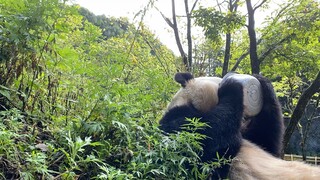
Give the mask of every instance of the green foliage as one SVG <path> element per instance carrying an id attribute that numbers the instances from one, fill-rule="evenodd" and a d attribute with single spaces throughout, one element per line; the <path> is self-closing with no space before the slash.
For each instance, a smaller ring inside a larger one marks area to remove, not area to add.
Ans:
<path id="1" fill-rule="evenodd" d="M 19 0 L 14 2 L 1 0 L 1 6 L 0 63 L 0 156 L 0 176 L 5 179 L 142 179 L 171 179 L 175 177 L 188 178 L 194 177 L 196 173 L 205 177 L 210 171 L 198 169 L 202 165 L 198 156 L 201 152 L 201 147 L 198 141 L 203 138 L 200 134 L 183 132 L 169 136 L 163 135 L 158 128 L 158 120 L 169 99 L 178 87 L 174 86 L 171 78 L 176 70 L 174 55 L 156 39 L 152 33 L 143 25 L 137 30 L 126 21 L 102 17 L 91 16 L 88 11 L 86 18 L 80 15 L 78 6 L 71 6 L 65 1 L 51 0 L 43 1 L 35 0 L 29 1 Z M 190 121 L 197 128 L 203 125 L 198 121 Z M 110 30 L 115 33 L 106 35 Z"/>
<path id="2" fill-rule="evenodd" d="M 32 134 L 31 129 L 27 129 L 24 122 L 25 118 L 21 111 L 16 109 L 12 109 L 7 111 L 1 111 L 0 116 L 1 123 L 0 124 L 0 157 L 1 155 L 0 164 L 1 176 L 6 179 L 10 177 L 11 178 L 34 179 L 37 177 L 48 178 L 52 177 L 51 173 L 55 172 L 51 170 L 48 167 L 46 154 L 42 152 L 37 151 L 35 144 L 37 140 Z"/>
<path id="3" fill-rule="evenodd" d="M 178 88 L 171 78 L 180 66 L 172 52 L 165 47 L 142 23 L 137 30 L 125 19 L 117 19 L 97 16 L 75 5 L 69 5 L 69 1 L 51 0 L 0 0 L 0 162 L 0 178 L 5 179 L 159 179 L 206 179 L 211 170 L 231 161 L 222 156 L 217 162 L 203 163 L 199 160 L 202 150 L 199 141 L 206 137 L 196 133 L 197 129 L 207 127 L 197 119 L 191 119 L 189 125 L 184 127 L 186 131 L 166 136 L 158 128 L 157 120 L 162 116 L 163 110 L 173 94 Z M 289 36 L 288 40 L 278 46 L 275 53 L 267 57 L 262 64 L 264 73 L 269 77 L 276 79 L 278 75 L 282 78 L 276 86 L 280 95 L 292 97 L 289 109 L 293 107 L 305 84 L 319 67 L 318 15 L 319 11 L 311 1 L 305 2 L 292 6 L 281 21 L 272 23 L 263 32 L 265 38 L 259 50 L 262 53 L 273 45 L 277 39 Z M 220 68 L 223 51 L 220 33 L 231 33 L 238 29 L 243 22 L 243 17 L 232 13 L 223 14 L 212 9 L 204 9 L 196 12 L 197 22 L 204 27 L 208 36 L 216 41 L 208 41 L 199 48 L 205 53 L 196 54 L 199 60 L 199 69 L 194 71 L 200 75 L 205 75 L 207 66 L 210 70 L 209 74 L 217 74 Z M 247 48 L 248 41 L 244 34 L 236 35 L 232 47 L 232 64 Z M 245 60 L 239 70 L 245 72 L 250 65 Z M 210 61 L 205 68 L 200 67 L 200 61 L 205 62 L 208 58 Z"/>
<path id="4" fill-rule="evenodd" d="M 222 47 L 222 41 L 214 41 L 207 39 L 206 40 L 206 41 L 198 46 L 195 52 L 195 56 L 193 66 L 193 74 L 196 76 L 203 76 L 207 74 L 211 76 L 216 76 L 221 77 L 222 73 L 222 68 L 224 52 Z"/>
<path id="5" fill-rule="evenodd" d="M 285 76 L 289 78 L 293 76 L 298 76 L 302 78 L 312 79 L 318 71 L 320 67 L 319 64 L 319 36 L 320 30 L 319 18 L 320 14 L 318 2 L 311 0 L 306 1 L 294 1 L 294 3 L 290 3 L 288 7 L 283 10 L 283 15 L 269 22 L 271 24 L 263 30 L 265 40 L 262 45 L 265 51 L 271 48 L 278 41 L 282 39 L 285 40 L 283 44 L 277 44 L 274 53 L 262 63 L 265 63 L 264 69 L 269 75 L 270 69 L 279 73 L 273 75 L 273 77 L 278 76 Z M 284 71 L 281 69 L 290 69 L 290 71 Z M 281 17 L 286 17 L 282 19 Z"/>
<path id="6" fill-rule="evenodd" d="M 229 11 L 225 13 L 217 10 L 213 8 L 204 8 L 202 7 L 200 8 L 194 12 L 195 18 L 195 23 L 204 29 L 204 30 L 206 37 L 214 41 L 220 39 L 221 37 L 221 33 L 232 33 L 244 25 L 245 18 L 236 12 L 231 12 Z"/>
<path id="7" fill-rule="evenodd" d="M 263 53 L 274 47 L 274 51 L 266 59 L 262 61 L 262 69 L 265 75 L 277 81 L 274 83 L 277 93 L 282 101 L 284 114 L 290 117 L 298 100 L 303 92 L 311 83 L 320 68 L 319 38 L 320 28 L 319 20 L 320 14 L 318 2 L 312 0 L 302 1 L 298 0 L 285 5 L 278 17 L 268 21 L 269 25 L 262 31 L 264 35 L 264 41 L 262 42 L 260 51 Z M 315 103 L 312 99 L 309 103 Z M 279 43 L 282 39 L 284 43 Z"/>
<path id="8" fill-rule="evenodd" d="M 293 76 L 289 78 L 287 77 L 283 77 L 280 82 L 275 82 L 274 85 L 275 90 L 277 93 L 277 95 L 281 100 L 283 103 L 284 101 L 283 110 L 284 115 L 288 116 L 292 114 L 293 110 L 297 103 L 297 102 L 303 91 L 303 87 L 304 87 L 302 79 L 296 76 Z"/>
<path id="9" fill-rule="evenodd" d="M 79 10 L 80 14 L 88 21 L 98 27 L 102 30 L 102 35 L 103 35 L 105 39 L 110 39 L 108 38 L 120 36 L 125 34 L 125 33 L 129 28 L 133 28 L 132 25 L 131 26 L 126 18 L 115 19 L 117 18 L 108 18 L 104 15 L 99 15 L 97 16 L 88 10 L 82 7 Z"/>
<path id="10" fill-rule="evenodd" d="M 99 175 L 99 177 L 115 177 L 119 178 L 123 177 L 136 179 L 188 179 L 196 177 L 200 179 L 205 179 L 215 166 L 211 166 L 210 170 L 204 168 L 201 170 L 197 168 L 203 165 L 200 160 L 198 155 L 202 153 L 202 148 L 199 141 L 206 137 L 194 131 L 200 128 L 205 128 L 206 125 L 200 122 L 199 119 L 191 119 L 189 124 L 185 126 L 188 131 L 183 131 L 179 133 L 168 136 L 164 136 L 154 125 L 152 129 L 140 127 L 134 131 L 137 133 L 135 138 L 139 138 L 139 140 L 134 142 L 134 148 L 132 152 L 132 158 L 125 168 L 126 174 L 122 171 L 117 170 L 114 172 L 109 170 L 111 169 L 103 166 L 104 172 Z"/>

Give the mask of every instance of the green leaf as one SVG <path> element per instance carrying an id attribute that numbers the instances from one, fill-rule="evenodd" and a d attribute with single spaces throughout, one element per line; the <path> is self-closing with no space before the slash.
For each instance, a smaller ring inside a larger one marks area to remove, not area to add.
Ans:
<path id="1" fill-rule="evenodd" d="M 7 99 L 11 100 L 10 93 L 6 90 L 0 90 L 0 94 L 7 98 Z"/>

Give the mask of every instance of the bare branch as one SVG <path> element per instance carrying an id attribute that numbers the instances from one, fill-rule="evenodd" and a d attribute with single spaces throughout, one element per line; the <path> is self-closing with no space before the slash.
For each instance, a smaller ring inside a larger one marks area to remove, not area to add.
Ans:
<path id="1" fill-rule="evenodd" d="M 238 67 L 240 63 L 243 59 L 249 55 L 249 50 L 248 50 L 240 56 L 237 60 L 235 64 L 231 70 L 231 71 L 235 71 Z"/>
<path id="2" fill-rule="evenodd" d="M 181 56 L 183 62 L 186 68 L 188 69 L 188 60 L 186 54 L 183 49 L 181 41 L 179 35 L 179 31 L 177 23 L 177 17 L 175 9 L 175 0 L 173 0 L 171 1 L 172 5 L 172 21 L 168 18 L 157 8 L 156 9 L 162 16 L 168 25 L 173 29 L 177 46 Z"/>
<path id="3" fill-rule="evenodd" d="M 190 14 L 193 12 L 198 1 L 199 0 L 196 0 L 193 5 L 191 9 Z"/>
<path id="4" fill-rule="evenodd" d="M 170 19 L 163 14 L 156 6 L 155 8 L 161 15 L 168 25 L 172 28 L 174 28 L 174 26 Z"/>
<path id="5" fill-rule="evenodd" d="M 254 7 L 253 11 L 257 11 L 255 10 L 257 9 L 263 5 L 263 4 L 267 2 L 267 0 L 263 0 L 260 4 Z"/>
<path id="6" fill-rule="evenodd" d="M 222 12 L 221 6 L 219 6 L 223 3 L 220 4 L 218 0 L 216 0 L 216 2 L 220 12 Z"/>
<path id="7" fill-rule="evenodd" d="M 239 0 L 237 0 L 233 3 L 232 10 L 234 12 L 236 12 L 238 7 Z"/>

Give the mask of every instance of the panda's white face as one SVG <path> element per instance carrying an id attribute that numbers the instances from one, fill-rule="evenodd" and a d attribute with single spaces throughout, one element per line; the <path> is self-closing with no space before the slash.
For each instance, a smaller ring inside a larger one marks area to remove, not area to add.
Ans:
<path id="1" fill-rule="evenodd" d="M 211 108 L 218 104 L 218 91 L 219 85 L 222 80 L 221 78 L 217 77 L 199 77 L 197 78 L 187 79 L 185 83 L 181 89 L 177 92 L 168 106 L 167 110 L 169 111 L 171 109 L 178 106 L 188 105 L 192 105 L 198 110 L 202 112 L 206 112 L 210 110 L 210 108 Z"/>

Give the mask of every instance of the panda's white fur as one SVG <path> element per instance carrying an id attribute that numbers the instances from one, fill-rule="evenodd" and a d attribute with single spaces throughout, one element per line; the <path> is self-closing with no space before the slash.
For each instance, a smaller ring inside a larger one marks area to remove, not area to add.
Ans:
<path id="1" fill-rule="evenodd" d="M 247 140 L 243 139 L 241 147 L 239 152 L 233 160 L 230 168 L 229 175 L 230 179 L 241 180 L 273 180 L 277 179 L 294 180 L 313 180 L 320 179 L 320 168 L 300 162 L 291 162 L 280 159 L 273 156 L 256 145 Z M 185 86 L 178 91 L 168 106 L 167 111 L 178 106 L 182 106 L 190 103 L 197 109 L 203 112 L 207 112 L 211 108 L 218 104 L 218 91 L 219 85 L 222 79 L 217 77 L 198 77 L 188 81 Z"/>
<path id="2" fill-rule="evenodd" d="M 222 80 L 221 78 L 217 77 L 200 77 L 189 80 L 186 84 L 185 87 L 180 89 L 175 95 L 172 100 L 169 104 L 167 108 L 167 110 L 169 110 L 177 106 L 180 106 L 185 105 L 190 103 L 197 109 L 203 112 L 206 112 L 211 108 L 218 104 L 218 89 L 219 85 Z"/>
<path id="3" fill-rule="evenodd" d="M 294 161 L 287 161 L 277 158 L 266 152 L 259 147 L 252 143 L 246 140 L 243 140 L 242 145 L 240 151 L 237 156 L 233 159 L 229 173 L 230 179 L 243 180 L 273 180 L 277 179 L 286 180 L 320 180 L 320 168 L 315 166 L 305 164 L 305 163 Z"/>

